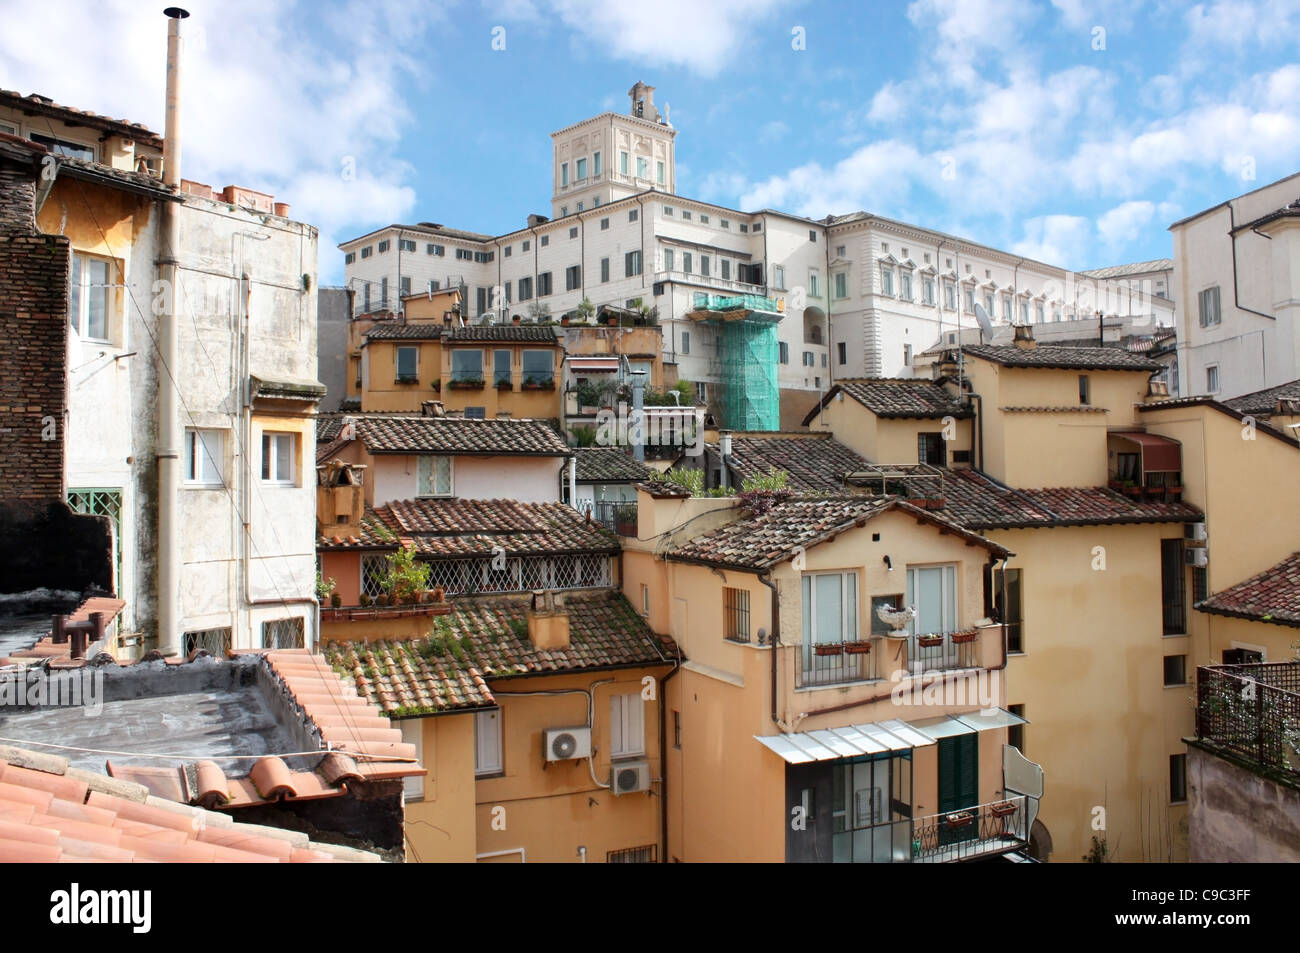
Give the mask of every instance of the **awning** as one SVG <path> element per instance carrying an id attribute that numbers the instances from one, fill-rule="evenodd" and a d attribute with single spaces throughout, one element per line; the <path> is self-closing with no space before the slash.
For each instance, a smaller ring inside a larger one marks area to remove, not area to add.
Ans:
<path id="1" fill-rule="evenodd" d="M 1112 435 L 1139 445 L 1142 458 L 1141 465 L 1142 472 L 1177 472 L 1181 470 L 1181 445 L 1172 439 L 1157 435 L 1143 432 L 1120 432 Z"/>
<path id="2" fill-rule="evenodd" d="M 585 357 L 570 357 L 568 360 L 571 370 L 575 372 L 616 372 L 618 368 L 618 357 L 601 357 L 597 358 Z"/>
<path id="3" fill-rule="evenodd" d="M 911 724 L 896 720 L 769 736 L 755 736 L 756 740 L 791 764 L 799 764 L 906 751 L 935 744 L 941 738 L 1028 723 L 1022 718 L 1002 709 L 990 709 L 959 716 L 945 716 Z"/>

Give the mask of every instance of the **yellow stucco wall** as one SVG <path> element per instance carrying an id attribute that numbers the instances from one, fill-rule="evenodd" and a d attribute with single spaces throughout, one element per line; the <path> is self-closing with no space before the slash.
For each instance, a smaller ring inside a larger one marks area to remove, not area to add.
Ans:
<path id="1" fill-rule="evenodd" d="M 406 720 L 402 724 L 417 724 L 422 732 L 421 762 L 427 770 L 422 799 L 406 801 L 407 862 L 437 863 L 474 861 L 476 852 L 474 759 L 474 723 L 472 714 L 467 713 Z"/>
<path id="2" fill-rule="evenodd" d="M 837 394 L 809 423 L 810 430 L 832 432 L 837 440 L 873 463 L 890 464 L 914 464 L 918 462 L 918 434 L 950 432 L 952 436 L 947 445 L 949 466 L 954 452 L 971 450 L 971 419 L 954 418 L 948 427 L 943 419 L 880 418 L 847 395 L 840 401 Z"/>

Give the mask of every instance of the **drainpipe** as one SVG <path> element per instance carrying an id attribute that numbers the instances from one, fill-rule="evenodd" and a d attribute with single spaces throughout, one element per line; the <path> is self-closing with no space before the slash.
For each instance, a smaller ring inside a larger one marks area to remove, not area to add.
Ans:
<path id="1" fill-rule="evenodd" d="M 661 816 L 662 863 L 668 863 L 669 842 L 668 835 L 669 824 L 668 811 L 668 778 L 667 765 L 668 761 L 667 734 L 667 684 L 680 670 L 680 659 L 674 659 L 673 668 L 660 680 L 659 703 L 659 749 L 662 779 Z"/>
<path id="2" fill-rule="evenodd" d="M 576 454 L 569 457 L 567 461 L 567 470 L 570 501 L 571 507 L 577 509 L 576 490 Z"/>
<path id="3" fill-rule="evenodd" d="M 633 403 L 629 426 L 637 428 L 638 438 L 633 444 L 633 459 L 639 462 L 644 462 L 645 456 L 645 445 L 644 394 L 646 375 L 645 371 L 634 371 L 630 373 Z"/>
<path id="4" fill-rule="evenodd" d="M 767 573 L 756 576 L 759 582 L 771 589 L 772 593 L 771 604 L 771 629 L 769 650 L 771 654 L 771 717 L 773 724 L 782 730 L 778 714 L 778 649 L 780 645 L 780 611 L 778 591 L 776 586 Z"/>
<path id="5" fill-rule="evenodd" d="M 180 552 L 179 497 L 181 440 L 176 379 L 180 372 L 176 308 L 177 268 L 180 239 L 179 203 L 163 202 L 160 209 L 160 245 L 156 271 L 163 296 L 163 308 L 158 321 L 158 345 L 160 361 L 157 406 L 157 441 L 156 452 L 158 485 L 157 600 L 158 650 L 165 655 L 175 655 L 179 644 L 179 566 Z M 168 19 L 163 183 L 179 191 L 181 156 L 181 60 L 183 49 L 180 24 L 190 14 L 181 8 L 169 7 L 164 11 Z M 171 380 L 163 380 L 163 375 L 171 375 Z"/>
<path id="6" fill-rule="evenodd" d="M 975 422 L 976 468 L 979 472 L 984 472 L 984 450 L 982 422 L 983 424 L 982 396 L 972 392 L 967 396 L 978 405 L 976 412 Z"/>
<path id="7" fill-rule="evenodd" d="M 1227 202 L 1230 218 L 1230 227 L 1229 236 L 1232 253 L 1233 286 L 1234 296 L 1234 305 L 1237 309 L 1276 321 L 1276 315 L 1268 314 L 1244 307 L 1240 304 L 1238 290 L 1239 286 L 1237 262 L 1235 224 L 1235 210 L 1231 202 Z"/>

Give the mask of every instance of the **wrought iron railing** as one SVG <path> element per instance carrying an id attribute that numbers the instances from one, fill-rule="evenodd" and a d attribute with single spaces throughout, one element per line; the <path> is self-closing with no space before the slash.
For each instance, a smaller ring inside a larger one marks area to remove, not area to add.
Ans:
<path id="1" fill-rule="evenodd" d="M 588 502 L 593 520 L 618 535 L 635 537 L 637 533 L 637 505 L 635 501 L 617 501 L 597 500 Z"/>
<path id="2" fill-rule="evenodd" d="M 877 658 L 890 644 L 879 637 L 866 640 L 796 646 L 796 688 L 803 688 L 836 685 L 878 679 Z"/>
<path id="3" fill-rule="evenodd" d="M 1288 662 L 1209 666 L 1198 667 L 1196 729 L 1197 737 L 1261 767 L 1300 774 L 1300 662 Z"/>
<path id="4" fill-rule="evenodd" d="M 1027 797 L 1015 794 L 1000 801 L 986 803 L 955 811 L 913 818 L 912 862 L 927 863 L 960 861 L 1006 852 L 1024 847 L 1028 842 Z"/>
<path id="5" fill-rule="evenodd" d="M 963 669 L 976 667 L 978 663 L 978 629 L 969 629 L 956 632 L 910 634 L 906 640 L 906 656 L 910 670 L 914 673 Z"/>

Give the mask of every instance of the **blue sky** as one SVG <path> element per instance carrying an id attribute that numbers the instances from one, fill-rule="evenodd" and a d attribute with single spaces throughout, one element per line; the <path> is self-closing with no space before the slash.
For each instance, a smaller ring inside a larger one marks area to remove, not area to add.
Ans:
<path id="1" fill-rule="evenodd" d="M 659 0 L 655 4 L 583 0 L 260 4 L 191 0 L 186 79 L 186 176 L 219 186 L 233 182 L 273 192 L 321 230 L 321 280 L 341 280 L 339 241 L 391 221 L 427 220 L 496 234 L 519 226 L 529 212 L 549 211 L 550 131 L 606 109 L 625 110 L 627 89 L 639 78 L 655 86 L 678 131 L 678 192 L 739 208 L 773 207 L 817 217 L 863 209 L 954 233 L 1077 269 L 1170 255 L 1169 222 L 1300 169 L 1300 0 L 1213 0 L 1199 4 L 1102 0 L 929 0 L 877 5 L 756 0 Z M 117 0 L 93 17 L 87 4 L 53 2 L 9 12 L 11 26 L 0 39 L 0 86 L 161 127 L 165 20 L 152 6 Z M 68 49 L 55 59 L 37 42 L 55 16 Z"/>

